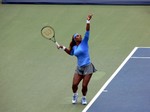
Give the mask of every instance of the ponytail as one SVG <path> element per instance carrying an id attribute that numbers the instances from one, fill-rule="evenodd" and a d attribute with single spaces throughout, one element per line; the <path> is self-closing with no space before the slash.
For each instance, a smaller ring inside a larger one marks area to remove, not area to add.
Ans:
<path id="1" fill-rule="evenodd" d="M 69 46 L 70 52 L 72 50 L 73 46 L 77 45 L 76 44 L 75 39 L 74 41 L 74 36 L 72 36 L 72 41 L 71 41 Z"/>

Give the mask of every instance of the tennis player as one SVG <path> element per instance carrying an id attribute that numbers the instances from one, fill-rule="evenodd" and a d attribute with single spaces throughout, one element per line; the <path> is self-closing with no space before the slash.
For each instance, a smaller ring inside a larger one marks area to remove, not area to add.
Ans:
<path id="1" fill-rule="evenodd" d="M 87 95 L 88 85 L 93 73 L 97 71 L 94 66 L 91 62 L 89 54 L 89 48 L 88 43 L 90 32 L 90 21 L 92 17 L 92 15 L 88 15 L 87 17 L 86 24 L 86 30 L 83 40 L 82 37 L 80 34 L 76 33 L 72 36 L 72 42 L 71 40 L 69 48 L 65 48 L 67 47 L 61 45 L 60 48 L 62 48 L 67 54 L 71 55 L 75 55 L 77 58 L 77 66 L 74 75 L 73 79 L 72 88 L 73 94 L 72 103 L 75 104 L 77 103 L 78 96 L 77 89 L 78 91 L 78 86 L 81 80 L 82 80 L 82 96 L 83 94 L 81 101 L 82 104 L 85 105 L 87 104 L 86 95 Z"/>

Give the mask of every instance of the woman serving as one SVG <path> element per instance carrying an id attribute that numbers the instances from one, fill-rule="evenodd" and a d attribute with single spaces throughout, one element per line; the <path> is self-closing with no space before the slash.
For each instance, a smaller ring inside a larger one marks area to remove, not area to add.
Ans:
<path id="1" fill-rule="evenodd" d="M 83 40 L 82 37 L 80 34 L 76 33 L 72 36 L 72 41 L 70 43 L 69 49 L 64 46 L 59 45 L 61 46 L 58 48 L 62 48 L 67 54 L 74 56 L 73 55 L 77 57 L 77 67 L 74 74 L 72 86 L 73 95 L 72 99 L 72 103 L 75 104 L 77 103 L 78 96 L 77 89 L 78 91 L 78 86 L 82 79 L 82 95 L 81 103 L 84 105 L 88 104 L 87 103 L 86 97 L 88 88 L 88 84 L 91 78 L 93 73 L 97 71 L 96 70 L 94 66 L 91 62 L 89 52 L 89 48 L 88 43 L 90 35 L 90 21 L 92 17 L 92 15 L 88 15 L 86 22 L 86 30 Z"/>

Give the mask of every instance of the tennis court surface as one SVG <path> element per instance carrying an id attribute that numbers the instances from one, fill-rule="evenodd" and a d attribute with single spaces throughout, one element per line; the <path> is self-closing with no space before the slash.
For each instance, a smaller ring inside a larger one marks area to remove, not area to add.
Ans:
<path id="1" fill-rule="evenodd" d="M 150 65 L 150 48 L 140 48 L 136 47 L 123 62 L 110 78 L 104 85 L 85 109 L 81 112 L 150 112 L 150 91 L 149 87 L 150 83 L 150 69 L 149 71 Z"/>
<path id="2" fill-rule="evenodd" d="M 16 4 L 0 4 L 0 13 L 1 17 L 0 28 L 0 112 L 82 112 L 86 106 L 80 105 L 80 100 L 82 96 L 81 89 L 81 83 L 79 87 L 79 102 L 77 105 L 72 105 L 71 101 L 72 97 L 72 93 L 71 89 L 72 79 L 76 63 L 76 58 L 67 55 L 62 50 L 58 50 L 52 42 L 46 40 L 42 37 L 40 32 L 42 27 L 48 25 L 52 26 L 56 32 L 56 38 L 59 43 L 67 47 L 71 40 L 72 35 L 77 32 L 83 34 L 85 30 L 85 20 L 88 13 L 93 12 L 94 14 L 91 24 L 91 38 L 89 42 L 90 52 L 92 62 L 98 71 L 92 76 L 89 86 L 87 97 L 88 104 L 95 95 L 115 71 L 132 50 L 136 46 L 141 46 L 150 47 L 150 20 L 149 22 L 150 14 L 150 6 L 145 6 L 141 5 L 137 6 L 129 5 L 124 6 L 120 5 L 114 6 L 116 5 L 56 5 Z M 108 104 L 105 105 L 109 108 Z"/>

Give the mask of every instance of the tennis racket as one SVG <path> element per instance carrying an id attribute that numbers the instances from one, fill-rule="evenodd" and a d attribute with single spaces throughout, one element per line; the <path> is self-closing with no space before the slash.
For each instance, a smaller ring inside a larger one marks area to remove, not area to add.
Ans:
<path id="1" fill-rule="evenodd" d="M 41 30 L 41 35 L 45 38 L 52 41 L 53 42 L 57 45 L 57 48 L 61 47 L 60 46 L 56 40 L 55 36 L 55 32 L 53 28 L 50 26 L 44 26 Z"/>

